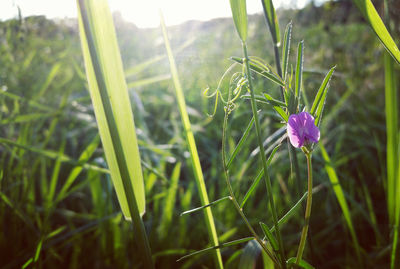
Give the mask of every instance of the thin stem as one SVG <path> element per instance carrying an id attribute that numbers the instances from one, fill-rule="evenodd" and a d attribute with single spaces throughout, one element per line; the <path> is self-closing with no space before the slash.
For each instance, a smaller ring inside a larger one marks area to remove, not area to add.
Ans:
<path id="1" fill-rule="evenodd" d="M 226 138 L 226 132 L 228 116 L 230 112 L 229 107 L 231 103 L 231 92 L 229 88 L 228 93 L 228 101 L 226 106 L 223 126 L 222 139 L 222 160 L 223 166 L 226 182 L 230 196 L 230 198 L 239 214 L 241 216 L 249 230 L 256 240 L 271 259 L 277 266 L 280 266 L 279 262 L 272 252 L 271 253 L 267 247 L 255 231 L 240 207 L 235 196 L 229 179 L 229 175 L 227 166 L 226 155 L 226 148 L 225 144 Z"/>
<path id="2" fill-rule="evenodd" d="M 296 260 L 296 264 L 297 266 L 300 262 L 302 258 L 303 253 L 306 241 L 309 224 L 310 214 L 311 216 L 312 198 L 312 170 L 311 157 L 311 153 L 307 153 L 306 156 L 307 160 L 308 176 L 308 193 L 306 206 L 305 217 L 305 223 L 303 227 L 300 242 L 298 249 Z"/>
<path id="3" fill-rule="evenodd" d="M 253 115 L 254 116 L 258 142 L 264 170 L 264 178 L 266 183 L 267 191 L 271 208 L 274 226 L 277 227 L 275 231 L 277 236 L 279 247 L 282 268 L 286 268 L 286 260 L 285 258 L 283 244 L 279 227 L 277 213 L 273 198 L 272 192 L 272 188 L 268 171 L 268 168 L 265 151 L 263 144 L 260 125 L 258 116 L 257 111 L 257 105 L 255 99 L 253 87 L 252 83 L 251 72 L 249 64 L 249 60 L 248 56 L 246 43 L 242 41 L 242 45 L 244 54 L 244 61 L 246 69 L 246 75 L 248 80 L 251 97 L 251 104 Z"/>

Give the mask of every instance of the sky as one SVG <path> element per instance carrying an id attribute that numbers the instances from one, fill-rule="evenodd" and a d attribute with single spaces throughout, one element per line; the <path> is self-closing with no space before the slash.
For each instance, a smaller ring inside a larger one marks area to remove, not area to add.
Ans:
<path id="1" fill-rule="evenodd" d="M 199 20 L 204 21 L 219 17 L 231 17 L 229 0 L 108 0 L 109 5 L 112 12 L 119 11 L 125 20 L 132 22 L 137 26 L 143 28 L 159 26 L 159 16 L 158 9 L 161 8 L 167 25 L 176 25 L 188 20 Z M 21 12 L 23 16 L 38 15 L 44 15 L 49 18 L 77 18 L 76 0 L 0 0 L 0 20 L 4 20 L 15 17 L 18 15 L 17 6 L 21 7 Z M 273 0 L 274 4 L 276 8 L 283 7 L 289 7 L 292 2 L 296 3 L 296 7 L 301 8 L 310 0 Z M 247 10 L 249 14 L 258 13 L 262 11 L 261 0 L 247 0 Z"/>

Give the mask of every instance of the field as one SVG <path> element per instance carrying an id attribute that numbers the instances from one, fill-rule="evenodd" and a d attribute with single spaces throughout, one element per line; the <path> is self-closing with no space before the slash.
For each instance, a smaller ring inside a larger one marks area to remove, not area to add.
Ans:
<path id="1" fill-rule="evenodd" d="M 384 46 L 387 39 L 380 40 L 364 15 L 362 1 L 329 1 L 319 6 L 310 3 L 303 9 L 276 10 L 277 21 L 266 23 L 273 13 L 250 15 L 245 29 L 243 13 L 235 13 L 235 2 L 239 3 L 236 10 L 243 10 L 243 1 L 231 1 L 234 18 L 222 18 L 205 22 L 191 21 L 173 27 L 141 29 L 114 14 L 113 18 L 119 47 L 113 46 L 113 25 L 107 21 L 89 1 L 79 1 L 81 13 L 79 24 L 77 19 L 49 20 L 42 16 L 21 17 L 0 22 L 0 268 L 151 268 L 195 268 L 237 268 L 399 268 L 400 254 L 397 245 L 400 206 L 399 86 L 399 51 L 389 54 Z M 290 144 L 287 131 L 288 117 L 304 110 L 313 114 L 320 131 L 320 142 L 297 149 Z M 390 0 L 373 2 L 395 43 L 400 45 L 400 4 Z M 103 27 L 108 35 L 98 37 L 96 27 Z M 290 258 L 302 260 L 299 265 L 286 261 Z M 301 231 L 309 219 L 308 233 Z M 306 245 L 299 257 L 300 241 Z M 305 222 L 305 210 L 312 210 Z M 273 48 L 279 41 L 278 56 Z M 121 57 L 123 71 L 118 69 Z"/>

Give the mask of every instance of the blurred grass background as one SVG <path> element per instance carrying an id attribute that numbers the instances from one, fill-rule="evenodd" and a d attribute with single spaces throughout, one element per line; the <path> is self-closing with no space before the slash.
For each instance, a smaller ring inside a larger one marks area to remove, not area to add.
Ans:
<path id="1" fill-rule="evenodd" d="M 30 260 L 29 267 L 46 268 L 136 268 L 139 258 L 131 255 L 136 246 L 130 225 L 123 220 L 103 156 L 85 77 L 76 20 L 52 21 L 39 16 L 0 21 L 0 268 L 20 268 Z M 324 75 L 333 64 L 337 66 L 327 101 L 321 135 L 348 201 L 366 268 L 389 268 L 391 245 L 386 196 L 386 143 L 383 56 L 384 50 L 354 5 L 348 1 L 334 1 L 317 7 L 311 3 L 302 10 L 277 10 L 281 27 L 293 20 L 292 44 L 305 39 L 304 88 L 308 98 L 314 96 Z M 160 29 L 139 29 L 115 14 L 114 19 L 134 113 L 144 174 L 146 197 L 146 212 L 144 219 L 156 265 L 160 268 L 213 268 L 212 255 L 201 255 L 176 263 L 179 257 L 209 245 L 202 214 L 195 214 L 179 217 L 180 213 L 200 205 L 188 157 L 185 140 L 169 74 L 169 66 Z M 207 22 L 191 21 L 168 29 L 196 140 L 210 201 L 227 195 L 221 162 L 222 107 L 213 119 L 206 117 L 213 107 L 208 99 L 202 97 L 202 90 L 208 87 L 215 88 L 221 76 L 230 63 L 229 57 L 242 55 L 231 19 L 215 19 Z M 317 268 L 359 268 L 350 234 L 324 168 L 325 163 L 317 149 L 314 159 L 314 181 L 321 188 L 315 195 L 305 258 Z M 296 202 L 305 190 L 305 166 L 301 165 L 302 191 L 297 190 L 297 183 L 289 180 L 290 166 L 286 146 L 281 146 L 270 167 L 279 216 L 283 216 Z M 257 146 L 256 136 L 251 135 L 233 164 L 231 175 L 236 196 L 241 200 L 261 167 L 253 151 Z M 246 228 L 230 203 L 224 202 L 212 207 L 220 242 L 248 236 Z M 272 44 L 262 14 L 249 16 L 249 54 L 262 57 L 272 64 L 274 59 Z M 271 225 L 272 219 L 267 214 L 266 188 L 261 183 L 254 197 L 250 198 L 244 209 L 255 228 L 260 220 Z M 230 120 L 229 146 L 232 151 L 252 115 L 248 102 L 243 99 Z M 303 215 L 301 211 L 281 228 L 287 253 L 295 254 Z M 249 245 L 222 249 L 222 255 L 227 268 L 236 268 L 248 258 Z M 271 135 L 281 127 L 271 117 L 277 117 L 266 107 L 261 107 L 262 131 L 272 137 L 269 146 L 276 140 Z M 392 34 L 399 45 L 400 4 L 389 0 Z M 278 98 L 279 89 L 265 80 L 255 78 L 255 88 Z M 296 46 L 292 46 L 290 65 L 295 65 Z M 303 155 L 298 152 L 299 164 L 306 163 Z M 379 11 L 384 1 L 374 1 Z M 255 262 L 261 267 L 261 255 Z"/>

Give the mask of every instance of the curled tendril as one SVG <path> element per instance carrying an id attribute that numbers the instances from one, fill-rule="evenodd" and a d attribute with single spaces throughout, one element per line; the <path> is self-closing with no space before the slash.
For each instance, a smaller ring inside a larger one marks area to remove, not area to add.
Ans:
<path id="1" fill-rule="evenodd" d="M 232 70 L 238 63 L 234 63 L 227 69 L 223 75 L 220 80 L 217 88 L 214 92 L 210 93 L 210 89 L 208 86 L 203 92 L 203 96 L 207 98 L 215 98 L 214 108 L 212 114 L 207 113 L 209 117 L 213 117 L 216 113 L 218 105 L 219 99 L 224 105 L 224 111 L 230 114 L 233 110 L 237 108 L 237 104 L 235 102 L 241 95 L 243 89 L 248 90 L 248 81 L 243 72 L 236 72 L 231 76 L 228 90 L 233 94 L 232 98 L 228 100 L 225 100 L 221 92 L 221 86 L 223 81 Z"/>

